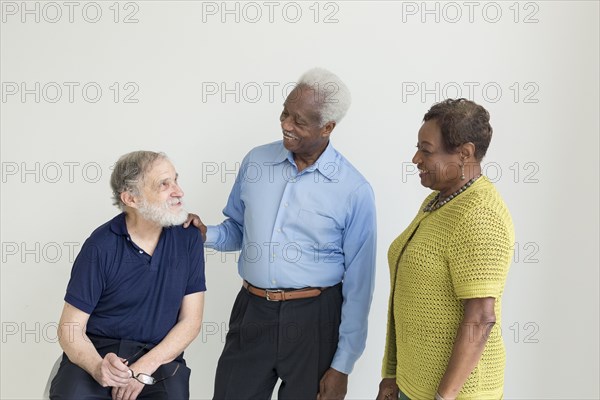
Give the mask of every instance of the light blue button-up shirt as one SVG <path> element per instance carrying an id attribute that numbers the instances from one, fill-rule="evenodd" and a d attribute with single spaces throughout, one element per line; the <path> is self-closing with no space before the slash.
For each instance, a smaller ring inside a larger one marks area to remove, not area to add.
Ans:
<path id="1" fill-rule="evenodd" d="M 350 373 L 365 347 L 368 315 L 374 286 L 376 242 L 376 218 L 373 192 L 368 182 L 330 143 L 316 162 L 299 173 L 292 154 L 280 141 L 254 148 L 244 159 L 224 211 L 227 219 L 218 226 L 208 226 L 206 246 L 222 251 L 241 250 L 238 265 L 239 275 L 251 284 L 261 288 L 283 288 L 328 287 L 342 282 L 343 304 L 338 346 L 331 367 L 341 372 Z"/>

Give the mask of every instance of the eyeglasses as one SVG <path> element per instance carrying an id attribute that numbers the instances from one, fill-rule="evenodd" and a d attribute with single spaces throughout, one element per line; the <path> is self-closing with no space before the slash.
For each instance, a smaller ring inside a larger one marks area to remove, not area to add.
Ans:
<path id="1" fill-rule="evenodd" d="M 139 382 L 145 385 L 153 385 L 165 380 L 175 375 L 179 368 L 179 364 L 176 364 L 176 366 L 173 372 L 169 375 L 165 377 L 158 379 L 157 379 L 150 375 L 143 373 L 138 373 L 136 376 L 134 373 L 130 368 L 130 370 L 132 377 L 133 378 L 137 380 Z"/>
<path id="2" fill-rule="evenodd" d="M 157 379 L 150 375 L 145 373 L 134 374 L 133 370 L 129 369 L 132 378 L 145 385 L 153 385 L 165 380 L 175 375 L 178 370 L 180 365 L 177 363 L 175 368 L 171 374 L 163 378 Z M 129 364 L 130 361 L 135 359 L 146 349 L 148 345 L 147 344 L 140 348 L 136 353 L 131 356 L 126 358 L 124 362 L 125 363 Z"/>
<path id="3" fill-rule="evenodd" d="M 145 344 L 144 346 L 140 348 L 137 352 L 130 356 L 126 358 L 123 362 L 128 364 L 129 363 L 133 360 L 136 360 L 139 355 L 148 347 L 148 344 Z"/>

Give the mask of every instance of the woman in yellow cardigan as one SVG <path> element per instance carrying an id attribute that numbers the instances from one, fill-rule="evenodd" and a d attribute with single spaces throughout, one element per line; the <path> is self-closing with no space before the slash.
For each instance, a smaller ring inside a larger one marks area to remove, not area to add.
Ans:
<path id="1" fill-rule="evenodd" d="M 499 332 L 502 295 L 514 245 L 514 231 L 510 214 L 504 202 L 490 181 L 481 174 L 481 161 L 487 150 L 492 134 L 488 113 L 483 107 L 464 99 L 449 99 L 433 106 L 426 114 L 418 135 L 417 149 L 412 161 L 418 166 L 421 185 L 434 190 L 424 201 L 412 223 L 391 245 L 388 254 L 391 284 L 386 345 L 382 371 L 383 378 L 380 384 L 377 399 L 444 400 L 464 399 L 481 400 L 502 398 L 505 354 L 502 338 Z"/>

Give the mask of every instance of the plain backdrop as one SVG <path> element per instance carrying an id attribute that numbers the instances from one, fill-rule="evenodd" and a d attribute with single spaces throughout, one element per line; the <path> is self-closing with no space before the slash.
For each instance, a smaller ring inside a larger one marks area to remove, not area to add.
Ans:
<path id="1" fill-rule="evenodd" d="M 1 270 L 1 399 L 40 399 L 51 367 L 61 351 L 56 339 L 56 328 L 74 256 L 91 231 L 118 213 L 111 203 L 108 183 L 112 164 L 125 152 L 141 149 L 167 152 L 178 169 L 187 207 L 209 223 L 218 223 L 242 157 L 254 146 L 281 139 L 278 116 L 292 83 L 306 70 L 318 65 L 339 74 L 353 93 L 353 105 L 331 136 L 334 144 L 370 181 L 376 195 L 378 219 L 377 280 L 370 314 L 367 347 L 350 378 L 347 399 L 374 399 L 380 378 L 389 290 L 387 246 L 410 222 L 428 191 L 421 186 L 411 161 L 422 116 L 433 103 L 448 97 L 467 97 L 483 105 L 491 112 L 494 134 L 483 171 L 496 184 L 512 213 L 516 231 L 515 254 L 504 294 L 501 330 L 507 349 L 505 399 L 599 399 L 599 350 L 598 175 L 599 129 L 599 3 L 595 1 L 402 2 L 398 1 L 298 2 L 260 2 L 126 1 L 68 2 L 2 1 L 1 50 L 2 263 Z M 206 253 L 207 295 L 203 331 L 185 354 L 192 371 L 192 399 L 211 398 L 215 366 L 223 345 L 232 302 L 240 286 L 235 254 Z"/>

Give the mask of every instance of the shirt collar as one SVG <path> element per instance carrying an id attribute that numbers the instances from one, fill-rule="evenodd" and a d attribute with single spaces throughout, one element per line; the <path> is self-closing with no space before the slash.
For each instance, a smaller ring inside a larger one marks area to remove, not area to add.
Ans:
<path id="1" fill-rule="evenodd" d="M 123 212 L 122 213 L 113 218 L 110 223 L 110 227 L 111 231 L 118 235 L 125 236 L 129 236 L 127 229 L 125 220 L 126 214 L 127 213 Z"/>
<path id="2" fill-rule="evenodd" d="M 280 141 L 281 146 L 280 147 L 279 152 L 274 155 L 273 160 L 273 164 L 278 164 L 285 161 L 287 158 L 289 161 L 289 156 L 291 156 L 291 152 L 285 148 L 284 144 L 283 146 L 283 141 Z M 293 162 L 293 157 L 291 159 Z"/>
<path id="3" fill-rule="evenodd" d="M 303 171 L 310 172 L 317 170 L 319 172 L 326 178 L 330 180 L 334 180 L 335 175 L 339 173 L 339 157 L 337 152 L 334 148 L 330 141 L 324 151 L 313 165 L 310 166 Z M 293 153 L 285 148 L 282 143 L 282 149 L 275 158 L 275 163 L 279 163 L 286 160 L 295 166 L 296 164 L 293 157 Z"/>
<path id="4" fill-rule="evenodd" d="M 126 213 L 122 211 L 122 213 L 114 217 L 110 222 L 110 230 L 115 234 L 123 236 L 130 237 L 130 235 L 128 232 L 126 224 Z M 161 234 L 166 231 L 172 227 L 162 227 Z"/>

